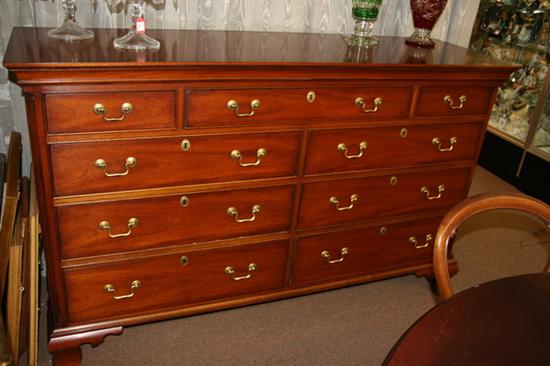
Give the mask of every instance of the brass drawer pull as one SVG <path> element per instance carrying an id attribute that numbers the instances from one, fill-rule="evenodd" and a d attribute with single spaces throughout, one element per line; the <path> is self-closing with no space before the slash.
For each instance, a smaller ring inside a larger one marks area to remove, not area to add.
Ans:
<path id="1" fill-rule="evenodd" d="M 430 200 L 438 199 L 441 198 L 442 194 L 445 190 L 445 186 L 444 185 L 440 185 L 437 187 L 437 191 L 438 193 L 436 196 L 432 195 L 430 190 L 427 186 L 423 186 L 420 190 L 421 192 L 425 194 L 427 199 Z"/>
<path id="2" fill-rule="evenodd" d="M 466 95 L 462 95 L 459 97 L 460 105 L 456 106 L 452 105 L 455 103 L 450 95 L 445 95 L 443 99 L 444 102 L 449 104 L 450 109 L 462 109 L 464 105 L 464 104 L 467 100 L 467 99 Z"/>
<path id="3" fill-rule="evenodd" d="M 347 255 L 349 253 L 349 249 L 347 247 L 343 247 L 340 252 L 341 253 L 341 257 L 338 259 L 331 260 L 331 256 L 329 251 L 327 250 L 325 250 L 321 252 L 321 256 L 323 259 L 327 261 L 327 263 L 332 264 L 343 262 L 345 255 Z"/>
<path id="4" fill-rule="evenodd" d="M 238 150 L 233 150 L 231 153 L 231 158 L 238 160 L 240 166 L 245 167 L 254 166 L 258 166 L 260 163 L 262 158 L 266 156 L 267 152 L 266 148 L 261 148 L 257 150 L 257 161 L 252 163 L 243 163 L 242 160 L 242 155 L 240 151 Z"/>
<path id="5" fill-rule="evenodd" d="M 457 137 L 454 136 L 450 138 L 449 142 L 450 146 L 445 148 L 442 148 L 441 146 L 442 144 L 439 138 L 436 137 L 432 139 L 432 144 L 437 147 L 438 150 L 442 152 L 451 151 L 453 150 L 455 144 L 458 142 Z"/>
<path id="6" fill-rule="evenodd" d="M 224 269 L 225 273 L 231 276 L 233 280 L 237 281 L 251 278 L 252 276 L 252 272 L 256 270 L 258 266 L 254 263 L 250 263 L 248 267 L 248 274 L 244 276 L 240 276 L 236 277 L 235 275 L 235 271 L 233 267 L 229 266 Z"/>
<path id="7" fill-rule="evenodd" d="M 433 239 L 433 237 L 431 234 L 427 234 L 425 238 L 425 240 L 424 244 L 419 244 L 417 238 L 414 236 L 409 237 L 409 241 L 416 249 L 420 249 L 428 247 L 430 243 Z"/>
<path id="8" fill-rule="evenodd" d="M 131 283 L 131 287 L 130 289 L 131 293 L 126 295 L 113 296 L 113 299 L 118 300 L 130 298 L 134 296 L 134 295 L 137 288 L 141 287 L 141 283 L 139 280 L 135 280 Z M 108 284 L 104 286 L 104 291 L 108 293 L 112 293 L 116 292 L 116 290 L 112 284 Z"/>
<path id="9" fill-rule="evenodd" d="M 377 112 L 379 106 L 383 104 L 383 99 L 380 97 L 376 97 L 373 102 L 375 108 L 371 109 L 365 109 L 367 108 L 365 100 L 361 97 L 357 97 L 355 100 L 355 105 L 360 108 L 363 112 L 368 113 L 372 113 Z"/>
<path id="10" fill-rule="evenodd" d="M 135 167 L 137 164 L 137 159 L 134 157 L 129 157 L 126 159 L 125 166 L 125 171 L 121 173 L 108 173 L 107 170 L 107 164 L 105 160 L 103 159 L 97 159 L 95 162 L 95 167 L 99 169 L 104 171 L 105 176 L 109 177 L 124 176 L 128 175 L 129 173 L 130 168 Z"/>
<path id="11" fill-rule="evenodd" d="M 347 153 L 348 149 L 345 143 L 340 143 L 337 147 L 338 151 L 342 152 L 347 159 L 358 158 L 362 157 L 365 149 L 368 147 L 367 142 L 364 141 L 359 144 L 359 154 L 353 155 L 348 155 Z"/>
<path id="12" fill-rule="evenodd" d="M 333 196 L 329 198 L 329 202 L 332 204 L 334 204 L 337 210 L 340 211 L 348 210 L 353 208 L 354 206 L 354 201 L 355 203 L 358 199 L 358 195 L 356 194 L 352 194 L 350 197 L 350 206 L 340 207 L 339 204 L 340 203 L 336 196 Z"/>
<path id="13" fill-rule="evenodd" d="M 229 100 L 227 103 L 227 108 L 233 111 L 239 117 L 250 117 L 254 115 L 255 111 L 255 110 L 260 108 L 260 100 L 256 99 L 253 99 L 250 104 L 250 112 L 248 113 L 239 113 L 239 106 L 236 100 Z"/>
<path id="14" fill-rule="evenodd" d="M 234 217 L 235 221 L 239 223 L 247 222 L 251 222 L 255 220 L 256 219 L 256 215 L 260 213 L 261 211 L 261 206 L 259 205 L 254 205 L 252 208 L 252 216 L 249 218 L 244 219 L 240 219 L 239 216 L 238 210 L 234 207 L 230 207 L 227 209 L 227 213 L 230 217 Z"/>
<path id="15" fill-rule="evenodd" d="M 131 235 L 133 229 L 138 226 L 139 222 L 140 221 L 136 218 L 130 218 L 128 221 L 127 228 L 128 226 L 128 232 L 119 234 L 112 234 L 111 231 L 111 226 L 109 222 L 107 221 L 102 221 L 99 223 L 99 227 L 104 230 L 108 233 L 109 237 L 113 238 L 124 237 Z"/>
<path id="16" fill-rule="evenodd" d="M 119 117 L 107 117 L 105 116 L 106 112 L 106 109 L 103 104 L 99 103 L 95 104 L 93 107 L 93 112 L 98 115 L 103 115 L 103 119 L 107 122 L 120 121 L 124 119 L 126 114 L 128 114 L 132 111 L 133 107 L 131 103 L 126 102 L 121 105 L 121 116 Z"/>

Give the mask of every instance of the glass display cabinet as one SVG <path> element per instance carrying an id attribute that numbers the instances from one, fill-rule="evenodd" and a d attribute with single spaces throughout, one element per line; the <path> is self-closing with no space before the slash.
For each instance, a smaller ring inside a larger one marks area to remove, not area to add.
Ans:
<path id="1" fill-rule="evenodd" d="M 470 48 L 495 57 L 524 65 L 519 70 L 513 73 L 507 83 L 499 88 L 489 123 L 487 135 L 479 161 L 480 165 L 496 174 L 525 192 L 550 202 L 550 75 L 549 71 L 550 57 L 550 0 L 481 0 L 471 37 Z"/>

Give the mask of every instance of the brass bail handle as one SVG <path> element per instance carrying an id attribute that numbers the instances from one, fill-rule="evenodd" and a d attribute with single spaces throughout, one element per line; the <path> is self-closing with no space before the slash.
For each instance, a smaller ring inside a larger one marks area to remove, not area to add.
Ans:
<path id="1" fill-rule="evenodd" d="M 447 147 L 443 148 L 441 140 L 437 137 L 436 137 L 432 139 L 432 143 L 436 148 L 437 146 L 438 151 L 442 152 L 446 152 L 451 151 L 454 149 L 454 145 L 457 144 L 458 140 L 457 137 L 454 136 L 449 139 L 449 147 Z"/>
<path id="2" fill-rule="evenodd" d="M 425 194 L 425 195 L 428 200 L 432 200 L 441 198 L 442 196 L 442 194 L 445 190 L 445 186 L 443 185 L 439 185 L 437 188 L 438 195 L 434 195 L 433 196 L 429 188 L 426 186 L 421 187 L 420 191 Z"/>
<path id="3" fill-rule="evenodd" d="M 98 227 L 104 230 L 107 231 L 108 236 L 112 238 L 126 237 L 131 235 L 133 229 L 138 226 L 139 222 L 140 221 L 136 218 L 130 218 L 127 225 L 128 229 L 127 233 L 112 234 L 111 230 L 112 230 L 111 224 L 109 222 L 105 220 L 100 222 Z"/>
<path id="4" fill-rule="evenodd" d="M 321 256 L 325 261 L 326 259 L 327 263 L 332 264 L 343 262 L 345 255 L 349 254 L 349 250 L 347 247 L 343 247 L 340 252 L 341 257 L 340 258 L 331 260 L 331 256 L 329 251 L 325 250 L 321 252 Z"/>
<path id="5" fill-rule="evenodd" d="M 467 99 L 466 95 L 462 95 L 459 97 L 459 101 L 460 103 L 458 106 L 454 105 L 454 102 L 452 97 L 450 96 L 452 95 L 445 95 L 443 99 L 443 101 L 448 104 L 449 104 L 450 109 L 462 109 L 464 105 L 464 104 L 467 100 Z"/>
<path id="6" fill-rule="evenodd" d="M 249 218 L 242 218 L 244 219 L 239 218 L 239 214 L 238 210 L 234 207 L 228 207 L 227 212 L 228 216 L 233 217 L 234 217 L 235 221 L 239 223 L 250 222 L 254 221 L 256 219 L 256 215 L 260 213 L 261 211 L 261 206 L 259 205 L 254 205 L 251 210 L 252 216 Z"/>
<path id="7" fill-rule="evenodd" d="M 357 97 L 355 100 L 355 105 L 360 108 L 363 112 L 368 113 L 373 113 L 378 111 L 379 106 L 381 106 L 384 100 L 380 97 L 376 97 L 373 101 L 374 108 L 369 110 L 363 97 Z"/>
<path id="8" fill-rule="evenodd" d="M 337 147 L 338 151 L 342 152 L 347 159 L 360 158 L 364 155 L 364 151 L 365 151 L 368 145 L 367 142 L 363 141 L 359 144 L 359 153 L 355 155 L 348 155 L 348 149 L 345 143 L 339 143 Z"/>
<path id="9" fill-rule="evenodd" d="M 336 196 L 332 196 L 329 198 L 329 202 L 334 205 L 335 205 L 336 209 L 339 211 L 349 210 L 353 208 L 356 201 L 358 201 L 358 195 L 353 193 L 350 197 L 350 203 L 348 206 L 340 207 L 340 203 Z"/>
<path id="10" fill-rule="evenodd" d="M 235 115 L 239 117 L 250 117 L 254 115 L 256 110 L 260 108 L 261 103 L 259 99 L 253 99 L 250 103 L 250 112 L 248 113 L 239 113 L 239 105 L 237 101 L 232 99 L 228 101 L 226 105 L 228 109 L 234 111 Z"/>
<path id="11" fill-rule="evenodd" d="M 133 107 L 131 103 L 127 102 L 126 102 L 121 105 L 121 116 L 119 117 L 107 117 L 105 116 L 107 112 L 105 107 L 104 105 L 100 103 L 96 103 L 92 108 L 94 113 L 98 115 L 103 116 L 104 121 L 109 122 L 120 121 L 124 119 L 126 115 L 130 113 L 132 111 Z"/>
<path id="12" fill-rule="evenodd" d="M 125 171 L 116 173 L 109 173 L 107 170 L 107 164 L 105 160 L 103 159 L 97 159 L 95 162 L 95 167 L 99 169 L 104 171 L 104 175 L 108 177 L 114 177 L 125 176 L 129 174 L 130 168 L 136 167 L 137 163 L 137 159 L 134 157 L 128 157 L 125 162 Z"/>
<path id="13" fill-rule="evenodd" d="M 141 287 L 141 283 L 139 280 L 136 280 L 132 281 L 130 289 L 131 293 L 129 294 L 123 295 L 113 296 L 113 299 L 118 300 L 131 298 L 135 295 L 135 291 L 140 287 Z M 116 290 L 112 284 L 106 284 L 104 287 L 104 291 L 108 293 L 112 293 L 116 292 Z"/>
<path id="14" fill-rule="evenodd" d="M 258 148 L 256 155 L 257 159 L 255 162 L 243 163 L 242 160 L 242 153 L 238 150 L 233 150 L 230 155 L 232 159 L 238 160 L 239 165 L 243 167 L 246 167 L 257 166 L 261 163 L 261 159 L 266 156 L 267 152 L 268 151 L 264 148 L 260 148 L 259 150 Z"/>
<path id="15" fill-rule="evenodd" d="M 257 265 L 254 263 L 250 263 L 248 267 L 248 274 L 243 276 L 235 276 L 235 271 L 233 267 L 231 266 L 227 266 L 224 271 L 227 274 L 231 276 L 233 280 L 237 281 L 251 278 L 252 277 L 252 273 L 257 269 Z"/>
<path id="16" fill-rule="evenodd" d="M 429 246 L 430 242 L 432 242 L 433 238 L 432 234 L 428 234 L 425 236 L 425 240 L 424 244 L 420 244 L 415 236 L 413 236 L 409 237 L 409 241 L 416 249 L 420 249 L 425 248 Z"/>

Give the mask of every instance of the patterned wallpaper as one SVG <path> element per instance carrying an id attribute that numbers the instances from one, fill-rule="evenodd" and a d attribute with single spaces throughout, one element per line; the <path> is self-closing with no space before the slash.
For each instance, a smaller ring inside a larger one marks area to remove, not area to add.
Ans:
<path id="1" fill-rule="evenodd" d="M 151 28 L 268 31 L 338 33 L 348 33 L 352 31 L 351 0 L 147 0 L 146 13 L 147 26 Z M 54 27 L 62 23 L 63 17 L 62 1 L 58 0 L 0 0 L 0 59 L 1 61 L 13 26 L 31 26 Z M 30 156 L 23 98 L 18 87 L 8 82 L 6 69 L 0 67 L 0 152 L 6 152 L 9 135 L 12 130 L 20 131 L 23 135 L 25 169 L 30 161 Z M 433 37 L 467 47 L 478 6 L 480 0 L 449 0 L 446 8 L 432 32 Z M 126 13 L 128 0 L 77 0 L 77 20 L 86 27 L 110 28 L 127 28 L 129 20 Z M 409 0 L 384 0 L 379 17 L 374 29 L 374 34 L 381 35 L 409 36 L 413 28 Z"/>

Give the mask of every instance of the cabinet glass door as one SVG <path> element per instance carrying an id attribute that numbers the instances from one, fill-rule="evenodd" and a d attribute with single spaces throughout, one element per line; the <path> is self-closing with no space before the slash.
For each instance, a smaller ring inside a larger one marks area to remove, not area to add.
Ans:
<path id="1" fill-rule="evenodd" d="M 534 129 L 530 150 L 534 153 L 550 161 L 550 95 L 546 101 L 542 110 L 539 120 Z"/>
<path id="2" fill-rule="evenodd" d="M 470 48 L 498 58 L 521 64 L 524 66 L 512 75 L 507 83 L 499 88 L 496 102 L 493 108 L 489 124 L 490 130 L 507 139 L 523 147 L 528 137 L 532 121 L 538 117 L 537 107 L 548 71 L 550 32 L 550 3 L 536 0 L 481 0 L 472 36 Z"/>

